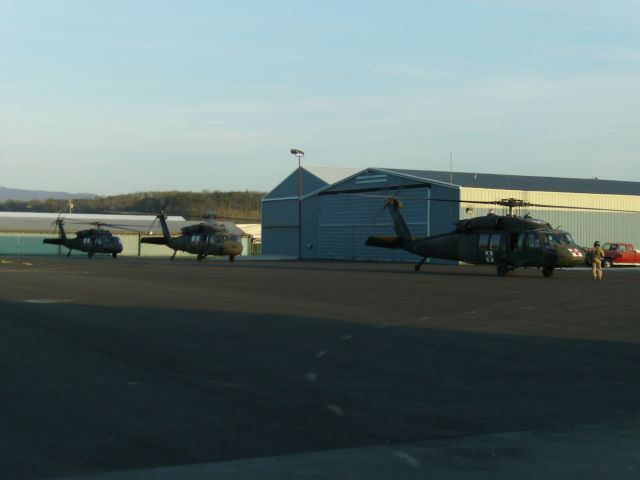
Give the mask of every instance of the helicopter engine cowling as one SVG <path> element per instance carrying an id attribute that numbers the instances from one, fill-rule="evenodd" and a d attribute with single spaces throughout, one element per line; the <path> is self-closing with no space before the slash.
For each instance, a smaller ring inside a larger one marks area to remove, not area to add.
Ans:
<path id="1" fill-rule="evenodd" d="M 483 217 L 479 217 L 463 220 L 459 222 L 456 228 L 456 232 L 466 232 L 491 229 L 494 230 L 498 230 L 502 228 L 502 219 L 499 215 L 490 214 Z"/>

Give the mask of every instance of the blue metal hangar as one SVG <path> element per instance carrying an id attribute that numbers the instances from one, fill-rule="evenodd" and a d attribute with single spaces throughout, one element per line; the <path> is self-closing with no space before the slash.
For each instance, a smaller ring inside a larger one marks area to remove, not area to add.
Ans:
<path id="1" fill-rule="evenodd" d="M 279 255 L 315 259 L 413 261 L 417 258 L 407 252 L 364 246 L 369 235 L 394 235 L 394 229 L 390 216 L 384 207 L 386 196 L 399 197 L 404 205 L 402 212 L 414 236 L 426 236 L 450 232 L 457 221 L 491 213 L 505 214 L 503 207 L 473 203 L 479 201 L 491 202 L 513 197 L 530 203 L 553 206 L 524 208 L 516 214 L 528 214 L 572 233 L 580 245 L 589 246 L 595 241 L 623 241 L 640 245 L 640 182 L 544 177 L 380 168 L 369 168 L 362 170 L 305 167 L 293 172 L 265 197 L 262 204 L 263 254 Z M 629 210 L 628 213 L 589 209 Z"/>

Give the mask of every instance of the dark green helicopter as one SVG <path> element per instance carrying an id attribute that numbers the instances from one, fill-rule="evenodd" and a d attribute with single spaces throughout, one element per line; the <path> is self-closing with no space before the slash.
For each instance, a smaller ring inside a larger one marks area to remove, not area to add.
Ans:
<path id="1" fill-rule="evenodd" d="M 178 250 L 197 255 L 197 260 L 201 261 L 209 255 L 218 256 L 229 256 L 229 260 L 233 262 L 236 256 L 242 254 L 243 248 L 238 238 L 230 234 L 224 225 L 202 223 L 181 228 L 182 235 L 175 237 L 171 236 L 166 220 L 166 214 L 162 211 L 155 217 L 160 223 L 163 233 L 162 237 L 153 236 L 141 238 L 140 243 L 164 245 L 175 251 L 169 259 L 174 260 Z"/>
<path id="2" fill-rule="evenodd" d="M 97 253 L 111 254 L 114 259 L 122 252 L 123 246 L 119 238 L 115 236 L 109 231 L 101 228 L 103 226 L 114 226 L 99 222 L 90 223 L 90 225 L 97 227 L 78 231 L 75 238 L 69 238 L 66 233 L 64 227 L 64 219 L 58 218 L 54 222 L 60 232 L 58 238 L 47 238 L 43 239 L 43 243 L 63 246 L 69 249 L 67 257 L 71 256 L 72 250 L 78 250 L 87 253 L 90 259 Z"/>
<path id="3" fill-rule="evenodd" d="M 552 276 L 555 268 L 565 268 L 585 265 L 585 251 L 577 245 L 570 233 L 554 228 L 547 222 L 526 216 L 522 217 L 513 215 L 513 208 L 536 206 L 545 208 L 550 206 L 532 204 L 516 199 L 505 199 L 493 202 L 465 201 L 463 203 L 493 204 L 508 207 L 508 215 L 489 214 L 485 216 L 462 220 L 456 223 L 455 230 L 450 233 L 425 237 L 413 237 L 400 211 L 401 203 L 396 197 L 388 197 L 385 205 L 389 210 L 395 226 L 396 236 L 382 237 L 372 236 L 367 239 L 366 245 L 394 249 L 403 249 L 423 258 L 414 266 L 417 272 L 428 258 L 459 261 L 472 264 L 495 265 L 499 276 L 504 276 L 520 267 L 535 267 L 540 269 L 545 277 Z"/>

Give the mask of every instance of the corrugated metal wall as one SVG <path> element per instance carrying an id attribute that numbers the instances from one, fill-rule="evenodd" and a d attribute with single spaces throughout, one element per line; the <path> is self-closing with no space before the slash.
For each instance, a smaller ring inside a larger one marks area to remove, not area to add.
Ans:
<path id="1" fill-rule="evenodd" d="M 462 200 L 492 201 L 508 198 L 518 198 L 530 203 L 588 208 L 631 210 L 639 213 L 628 213 L 576 210 L 557 208 L 524 208 L 516 213 L 523 215 L 527 213 L 536 218 L 547 221 L 550 225 L 571 232 L 579 245 L 591 246 L 595 240 L 606 241 L 617 241 L 634 243 L 637 247 L 640 243 L 640 197 L 621 195 L 603 195 L 561 192 L 541 192 L 510 190 L 499 190 L 468 188 L 462 188 L 461 195 Z M 460 206 L 460 217 L 464 218 L 485 215 L 492 207 L 483 207 L 462 202 Z M 503 207 L 493 207 L 493 211 L 499 214 L 506 213 Z M 467 208 L 473 210 L 467 214 Z"/>
<path id="2" fill-rule="evenodd" d="M 298 210 L 299 206 L 298 199 L 293 199 L 262 201 L 262 254 L 267 255 L 275 255 L 298 256 L 299 234 L 298 224 L 299 218 Z"/>
<path id="3" fill-rule="evenodd" d="M 13 255 L 58 255 L 60 246 L 42 243 L 44 238 L 50 238 L 52 234 L 29 234 L 7 233 L 0 233 L 0 254 Z M 66 255 L 67 248 L 62 250 Z"/>
<path id="4" fill-rule="evenodd" d="M 379 248 L 367 247 L 365 243 L 368 237 L 374 235 L 395 235 L 395 230 L 389 213 L 384 207 L 389 191 L 380 191 L 366 195 L 321 195 L 319 213 L 319 254 L 321 258 L 351 260 L 387 260 L 414 261 L 416 257 L 406 252 Z M 402 199 L 404 206 L 402 213 L 413 235 L 422 236 L 427 235 L 429 221 L 425 198 L 430 194 L 427 187 L 403 192 L 393 192 L 394 195 Z"/>
<path id="5" fill-rule="evenodd" d="M 457 204 L 437 204 L 426 201 L 431 197 L 458 199 L 458 187 L 435 185 L 400 176 L 384 174 L 374 169 L 368 169 L 357 176 L 337 184 L 303 200 L 303 258 L 354 260 L 415 261 L 419 258 L 404 251 L 365 246 L 368 236 L 384 236 L 395 235 L 395 229 L 389 212 L 384 208 L 387 196 L 399 197 L 404 205 L 402 212 L 414 236 L 424 236 L 450 231 L 452 223 L 457 220 L 459 211 Z"/>
<path id="6" fill-rule="evenodd" d="M 298 195 L 299 191 L 298 174 L 297 169 L 288 176 L 265 197 L 262 202 L 262 239 L 261 254 L 270 255 L 299 256 L 299 202 Z M 324 187 L 328 184 L 302 168 L 302 192 L 303 196 Z"/>

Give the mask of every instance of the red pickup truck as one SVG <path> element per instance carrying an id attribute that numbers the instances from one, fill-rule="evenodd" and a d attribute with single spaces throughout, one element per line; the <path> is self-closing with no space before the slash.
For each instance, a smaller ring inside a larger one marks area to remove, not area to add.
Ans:
<path id="1" fill-rule="evenodd" d="M 604 257 L 602 261 L 603 267 L 618 266 L 640 266 L 640 251 L 636 250 L 633 244 L 625 243 L 605 243 L 601 246 L 604 251 Z"/>

